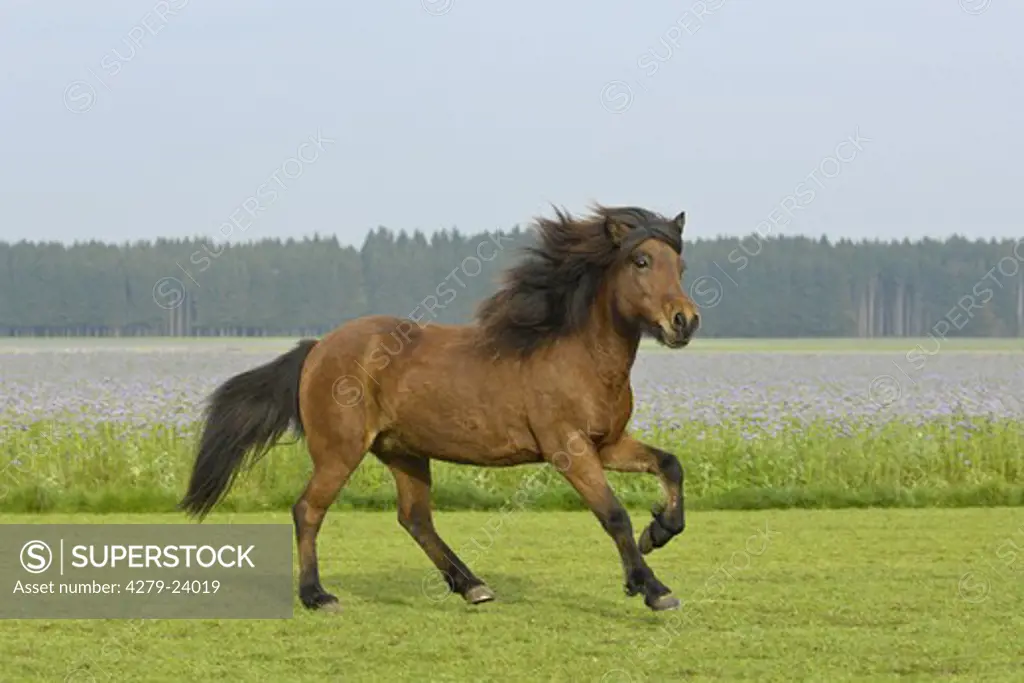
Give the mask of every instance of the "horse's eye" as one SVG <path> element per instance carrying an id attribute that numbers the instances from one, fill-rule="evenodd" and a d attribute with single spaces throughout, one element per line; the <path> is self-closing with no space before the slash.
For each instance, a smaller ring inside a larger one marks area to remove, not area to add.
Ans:
<path id="1" fill-rule="evenodd" d="M 647 256 L 643 254 L 639 254 L 634 257 L 634 263 L 637 267 L 641 269 L 645 269 L 650 266 L 650 262 Z"/>

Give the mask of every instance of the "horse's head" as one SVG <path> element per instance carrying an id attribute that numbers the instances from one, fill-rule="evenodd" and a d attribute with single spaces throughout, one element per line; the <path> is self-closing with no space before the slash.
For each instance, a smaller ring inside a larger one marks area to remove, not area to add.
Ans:
<path id="1" fill-rule="evenodd" d="M 671 219 L 640 209 L 626 208 L 622 209 L 605 209 L 605 230 L 620 250 L 620 257 L 610 275 L 611 292 L 617 314 L 628 323 L 634 324 L 666 346 L 679 349 L 688 344 L 699 325 L 698 308 L 681 287 L 686 264 L 682 256 L 682 235 L 685 223 L 685 212 Z"/>

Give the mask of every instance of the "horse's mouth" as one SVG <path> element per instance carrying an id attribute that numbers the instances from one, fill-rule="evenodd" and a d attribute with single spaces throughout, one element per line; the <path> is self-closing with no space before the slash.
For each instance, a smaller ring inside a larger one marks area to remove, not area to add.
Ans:
<path id="1" fill-rule="evenodd" d="M 671 349 L 680 349 L 685 347 L 691 342 L 691 337 L 671 335 L 666 333 L 663 327 L 657 326 L 652 331 L 655 338 L 660 344 Z"/>
<path id="2" fill-rule="evenodd" d="M 669 348 L 674 349 L 680 349 L 686 347 L 690 342 L 690 338 L 684 337 L 672 341 L 666 340 L 662 340 L 662 343 Z"/>

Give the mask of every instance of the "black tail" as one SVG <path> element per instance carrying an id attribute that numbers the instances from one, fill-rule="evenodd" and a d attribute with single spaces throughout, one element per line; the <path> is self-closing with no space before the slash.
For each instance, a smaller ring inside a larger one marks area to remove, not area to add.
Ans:
<path id="1" fill-rule="evenodd" d="M 246 460 L 246 454 L 252 451 L 249 461 L 252 465 L 269 450 L 291 426 L 297 434 L 302 435 L 304 430 L 299 416 L 298 391 L 302 367 L 308 354 L 318 342 L 308 339 L 300 341 L 295 348 L 266 364 L 230 378 L 217 388 L 210 398 L 205 414 L 205 423 L 188 489 L 178 508 L 202 519 L 223 498 Z"/>

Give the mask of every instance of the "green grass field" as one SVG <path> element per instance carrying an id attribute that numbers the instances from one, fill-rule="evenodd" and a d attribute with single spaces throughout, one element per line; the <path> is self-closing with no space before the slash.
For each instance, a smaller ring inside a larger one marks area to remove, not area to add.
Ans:
<path id="1" fill-rule="evenodd" d="M 1024 662 L 1024 510 L 989 508 L 962 510 L 887 510 L 708 512 L 691 514 L 686 532 L 649 557 L 652 567 L 685 603 L 680 611 L 656 614 L 622 593 L 620 565 L 612 544 L 589 512 L 516 512 L 495 525 L 492 512 L 439 513 L 439 531 L 498 595 L 497 602 L 470 608 L 454 595 L 440 602 L 423 594 L 423 581 L 434 568 L 389 513 L 335 511 L 329 515 L 319 538 L 324 585 L 338 595 L 345 609 L 341 615 L 309 614 L 298 603 L 292 620 L 21 621 L 4 623 L 0 649 L 3 681 L 585 681 L 607 683 L 646 681 L 965 681 L 1021 681 Z M 179 515 L 57 516 L 3 515 L 1 523 L 171 523 L 184 521 Z M 209 522 L 290 523 L 286 513 L 250 515 L 214 514 Z M 634 526 L 647 523 L 646 511 L 633 512 Z"/>
<path id="2" fill-rule="evenodd" d="M 680 455 L 686 469 L 688 505 L 693 508 L 743 509 L 777 507 L 811 507 L 1024 505 L 1024 454 L 1019 421 L 952 416 L 918 425 L 899 422 L 853 429 L 835 422 L 793 422 L 791 428 L 765 427 L 753 421 L 710 426 L 703 424 L 637 433 L 641 438 Z M 0 446 L 0 512 L 171 512 L 187 485 L 195 455 L 195 434 L 160 428 L 140 430 L 107 425 L 91 430 L 54 423 L 36 423 L 28 431 L 10 430 Z M 552 467 L 483 468 L 433 463 L 433 503 L 441 509 L 499 509 L 525 490 L 524 508 L 581 510 L 580 498 Z M 274 448 L 253 470 L 242 474 L 224 503 L 226 510 L 241 511 L 289 510 L 308 479 L 312 464 L 304 443 L 291 441 Z M 376 509 L 393 509 L 395 496 L 392 476 L 374 457 L 367 458 L 341 493 L 340 506 Z M 661 496 L 656 479 L 646 475 L 609 473 L 608 478 L 625 503 L 646 506 Z"/>
<path id="3" fill-rule="evenodd" d="M 560 475 L 546 467 L 487 469 L 435 463 L 433 499 L 441 535 L 498 594 L 498 602 L 471 609 L 455 596 L 437 600 L 435 569 L 395 520 L 393 479 L 373 457 L 366 458 L 328 516 L 319 544 L 324 585 L 343 601 L 343 615 L 307 614 L 297 602 L 293 620 L 7 621 L 0 642 L 0 682 L 215 681 L 585 681 L 611 683 L 650 681 L 1024 681 L 1024 454 L 1020 421 L 952 415 L 883 423 L 830 420 L 767 422 L 741 416 L 718 425 L 682 422 L 665 427 L 649 422 L 636 436 L 678 454 L 686 467 L 687 532 L 648 558 L 658 575 L 685 603 L 679 612 L 655 614 L 622 593 L 622 573 L 614 546 Z M 170 513 L 185 489 L 194 456 L 196 429 L 159 425 L 80 424 L 41 421 L 0 431 L 0 523 L 182 523 L 183 515 Z M 239 479 L 210 522 L 291 524 L 288 510 L 306 483 L 311 463 L 304 444 L 285 442 Z M 85 339 L 15 340 L 0 340 L 0 353 L 66 349 L 161 349 L 232 348 L 252 354 L 289 349 L 294 339 Z M 693 352 L 906 352 L 920 340 L 698 340 Z M 632 512 L 636 531 L 648 524 L 650 504 L 662 498 L 654 477 L 609 473 L 609 481 Z M 943 342 L 943 353 L 1022 352 L 1021 340 L 966 339 Z"/>

